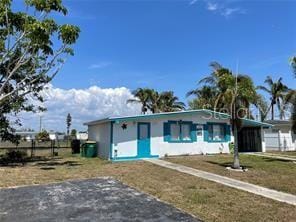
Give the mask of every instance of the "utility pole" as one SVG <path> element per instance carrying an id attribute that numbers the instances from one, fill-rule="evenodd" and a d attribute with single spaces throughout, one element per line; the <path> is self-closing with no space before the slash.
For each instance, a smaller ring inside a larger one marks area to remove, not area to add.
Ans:
<path id="1" fill-rule="evenodd" d="M 43 131 L 42 130 L 42 117 L 44 116 L 40 115 L 39 118 L 39 132 Z"/>

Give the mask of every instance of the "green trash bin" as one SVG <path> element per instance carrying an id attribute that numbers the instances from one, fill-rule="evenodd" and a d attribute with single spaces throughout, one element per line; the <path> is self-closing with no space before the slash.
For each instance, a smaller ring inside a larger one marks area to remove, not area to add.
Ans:
<path id="1" fill-rule="evenodd" d="M 88 141 L 82 145 L 81 150 L 82 148 L 81 152 L 81 156 L 84 157 L 90 158 L 95 157 L 97 157 L 97 145 L 95 141 Z"/>

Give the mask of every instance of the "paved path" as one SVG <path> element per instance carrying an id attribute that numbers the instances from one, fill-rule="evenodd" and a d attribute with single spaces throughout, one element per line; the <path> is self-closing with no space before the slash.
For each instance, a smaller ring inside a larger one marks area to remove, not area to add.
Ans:
<path id="1" fill-rule="evenodd" d="M 24 222 L 55 221 L 100 221 L 104 222 L 108 221 L 112 222 L 127 221 L 147 221 L 151 222 L 160 221 L 174 221 L 197 222 L 199 220 L 188 214 L 182 212 L 174 207 L 160 201 L 125 185 L 111 178 L 96 178 L 98 179 L 79 180 L 47 185 L 33 186 L 5 189 L 0 189 L 0 222 L 13 222 L 20 221 Z"/>
<path id="2" fill-rule="evenodd" d="M 222 184 L 227 186 L 245 191 L 265 197 L 275 200 L 283 202 L 294 205 L 296 206 L 296 196 L 291 194 L 286 193 L 277 191 L 259 186 L 226 177 L 203 171 L 195 169 L 181 165 L 172 163 L 167 161 L 156 159 L 146 159 L 148 162 L 167 168 L 191 175 L 208 180 Z"/>
<path id="3" fill-rule="evenodd" d="M 248 155 L 253 155 L 263 157 L 271 158 L 281 160 L 292 161 L 296 161 L 296 157 L 284 156 L 274 154 L 262 153 L 244 153 Z"/>

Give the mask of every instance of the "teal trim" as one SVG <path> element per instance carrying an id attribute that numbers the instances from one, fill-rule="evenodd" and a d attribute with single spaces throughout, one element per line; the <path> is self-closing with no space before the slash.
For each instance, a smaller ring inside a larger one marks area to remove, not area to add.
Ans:
<path id="1" fill-rule="evenodd" d="M 164 123 L 163 124 L 163 134 L 164 142 L 168 142 L 170 139 L 170 124 L 166 122 Z"/>
<path id="2" fill-rule="evenodd" d="M 197 135 L 196 128 L 198 124 L 191 124 L 191 133 L 190 131 L 192 142 L 196 142 L 197 140 Z"/>
<path id="3" fill-rule="evenodd" d="M 202 109 L 198 110 L 183 111 L 175 112 L 170 112 L 164 113 L 150 114 L 133 116 L 119 117 L 112 117 L 108 119 L 111 120 L 115 120 L 117 124 L 118 123 L 124 121 L 129 121 L 141 119 L 152 118 L 160 118 L 166 116 L 175 116 L 187 114 L 192 115 L 190 114 L 198 113 L 202 112 L 206 114 L 213 115 L 213 116 L 221 119 L 226 118 L 226 119 L 230 117 L 228 114 L 213 111 L 211 110 Z M 91 124 L 93 122 L 91 122 L 87 124 Z M 106 119 L 102 119 L 105 121 L 106 121 Z"/>
<path id="4" fill-rule="evenodd" d="M 226 138 L 224 139 L 228 142 L 231 141 L 231 126 L 227 124 L 228 125 L 225 125 Z"/>
<path id="5" fill-rule="evenodd" d="M 227 129 L 230 127 L 230 126 L 225 123 L 208 122 L 207 125 L 207 136 L 206 141 L 210 143 L 214 143 L 229 142 L 230 140 L 230 130 Z M 214 125 L 222 125 L 224 128 L 224 139 L 220 140 L 213 140 L 209 138 L 209 131 L 208 133 L 209 126 L 213 126 Z"/>
<path id="6" fill-rule="evenodd" d="M 206 123 L 204 126 L 203 124 L 204 137 L 204 141 L 208 142 L 209 141 L 208 134 L 208 126 Z"/>
<path id="7" fill-rule="evenodd" d="M 114 158 L 112 157 L 113 151 L 113 129 L 114 121 L 111 121 L 110 124 L 110 146 L 109 155 L 109 159 L 111 160 Z"/>
<path id="8" fill-rule="evenodd" d="M 230 119 L 230 115 L 223 113 L 205 109 L 201 109 L 197 110 L 183 111 L 177 112 L 159 113 L 155 114 L 139 115 L 135 116 L 117 117 L 112 117 L 98 120 L 90 122 L 84 123 L 84 125 L 93 125 L 102 123 L 110 121 L 116 121 L 116 123 L 120 123 L 120 122 L 137 120 L 142 119 L 147 119 L 160 118 L 169 116 L 190 115 L 197 113 L 201 113 L 208 114 L 210 118 L 211 117 L 219 119 Z M 256 126 L 269 127 L 267 128 L 274 126 L 271 124 L 265 123 L 258 121 L 244 118 L 243 121 L 243 125 L 250 126 Z"/>
<path id="9" fill-rule="evenodd" d="M 151 123 L 149 122 L 138 122 L 137 129 L 137 157 L 145 158 L 150 156 L 151 148 Z M 147 138 L 140 138 L 140 127 L 141 125 L 145 125 L 148 126 L 148 132 Z"/>
<path id="10" fill-rule="evenodd" d="M 195 139 L 193 135 L 195 131 L 193 132 L 192 133 L 193 127 L 194 123 L 193 125 L 192 121 L 181 121 L 179 125 L 180 135 L 180 139 L 178 140 L 172 140 L 171 136 L 170 127 L 171 124 L 176 124 L 180 121 L 173 121 L 169 120 L 169 121 L 164 123 L 164 141 L 170 143 L 192 143 L 196 141 L 196 132 L 195 135 Z M 182 125 L 189 125 L 190 129 L 190 140 L 184 140 L 183 138 L 182 129 Z"/>
<path id="11" fill-rule="evenodd" d="M 142 157 L 134 156 L 120 157 L 116 157 L 118 158 L 111 160 L 114 162 L 119 162 L 128 161 L 141 160 L 151 158 L 159 158 L 159 155 L 151 155 L 148 157 Z"/>

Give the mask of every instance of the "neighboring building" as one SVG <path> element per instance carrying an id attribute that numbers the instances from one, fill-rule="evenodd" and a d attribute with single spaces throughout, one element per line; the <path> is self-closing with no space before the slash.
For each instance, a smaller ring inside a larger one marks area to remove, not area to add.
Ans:
<path id="1" fill-rule="evenodd" d="M 81 131 L 76 134 L 76 139 L 81 140 L 87 140 L 88 138 L 88 133 L 86 132 Z"/>
<path id="2" fill-rule="evenodd" d="M 66 134 L 64 133 L 52 131 L 51 132 L 50 130 L 49 135 L 50 140 L 65 140 Z"/>
<path id="3" fill-rule="evenodd" d="M 29 141 L 34 140 L 36 136 L 38 133 L 39 132 L 31 131 L 16 131 L 15 134 L 20 136 L 21 140 Z"/>
<path id="4" fill-rule="evenodd" d="M 296 150 L 296 134 L 292 133 L 292 122 L 288 120 L 269 120 L 264 122 L 274 125 L 272 129 L 265 129 L 265 133 L 264 136 L 266 143 L 266 150 L 269 151 L 292 151 Z"/>
<path id="5" fill-rule="evenodd" d="M 111 160 L 122 160 L 161 157 L 168 155 L 183 155 L 204 154 L 229 153 L 229 144 L 232 140 L 229 115 L 208 110 L 204 110 L 183 111 L 179 112 L 163 113 L 144 115 L 108 118 L 85 123 L 88 127 L 89 140 L 97 141 L 99 156 Z M 240 151 L 244 152 L 251 151 L 265 151 L 265 145 L 263 135 L 263 128 L 272 126 L 269 124 L 247 119 L 243 119 L 243 129 L 239 132 Z"/>

